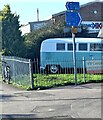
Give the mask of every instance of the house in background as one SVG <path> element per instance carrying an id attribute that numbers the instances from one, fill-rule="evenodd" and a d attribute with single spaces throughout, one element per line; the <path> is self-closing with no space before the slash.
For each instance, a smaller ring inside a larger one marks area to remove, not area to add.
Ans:
<path id="1" fill-rule="evenodd" d="M 102 15 L 103 9 L 103 1 L 99 1 L 95 0 L 96 1 L 90 2 L 80 6 L 80 14 L 82 19 L 82 23 L 81 24 L 84 30 L 85 28 L 88 32 L 89 33 L 98 33 L 102 27 L 103 21 L 103 13 Z M 22 35 L 26 34 L 33 31 L 41 28 L 47 25 L 50 25 L 54 23 L 55 24 L 59 22 L 59 21 L 63 21 L 64 23 L 65 19 L 65 12 L 67 11 L 63 11 L 52 15 L 52 18 L 51 19 L 42 21 L 30 22 L 26 25 L 21 27 Z"/>
<path id="2" fill-rule="evenodd" d="M 26 34 L 30 33 L 30 24 L 25 24 L 27 25 L 21 25 L 20 30 L 22 33 L 22 35 L 26 35 Z"/>
<path id="3" fill-rule="evenodd" d="M 35 30 L 37 30 L 48 25 L 52 25 L 53 22 L 50 18 L 49 20 L 39 21 L 33 22 L 29 22 L 30 26 L 30 30 L 31 32 Z"/>
<path id="4" fill-rule="evenodd" d="M 47 20 L 41 21 L 29 22 L 28 24 L 24 25 L 21 26 L 20 30 L 22 31 L 22 35 L 25 35 L 29 33 L 39 29 L 48 25 L 52 25 L 53 23 L 52 19 Z"/>
<path id="5" fill-rule="evenodd" d="M 103 13 L 102 15 L 103 9 L 103 2 L 97 1 L 92 1 L 94 2 L 90 2 L 86 4 L 80 6 L 80 14 L 82 19 L 82 23 L 81 23 L 84 29 L 87 29 L 89 33 L 95 33 L 99 32 L 100 28 L 102 27 L 103 21 Z M 55 14 L 52 15 L 52 19 L 56 20 L 54 21 L 56 22 L 61 21 L 65 21 L 65 12 L 67 11 L 62 11 L 62 12 Z"/>

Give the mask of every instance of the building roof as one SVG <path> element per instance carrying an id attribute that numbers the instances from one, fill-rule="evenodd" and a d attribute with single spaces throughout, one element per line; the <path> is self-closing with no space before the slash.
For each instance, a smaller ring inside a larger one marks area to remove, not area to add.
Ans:
<path id="1" fill-rule="evenodd" d="M 103 2 L 98 0 L 97 2 L 96 0 L 82 5 L 80 6 L 83 7 L 96 3 L 103 3 Z"/>
<path id="2" fill-rule="evenodd" d="M 58 13 L 53 14 L 52 17 L 53 17 L 65 14 L 66 10 Z"/>
<path id="3" fill-rule="evenodd" d="M 29 22 L 29 24 L 34 23 L 32 24 L 40 23 L 44 23 L 50 21 L 51 19 L 47 20 L 39 21 Z"/>
<path id="4" fill-rule="evenodd" d="M 91 2 L 81 5 L 80 8 L 82 8 L 88 6 L 95 3 L 103 3 L 102 1 L 95 1 L 97 0 Z M 66 10 L 61 12 L 51 15 L 53 16 L 51 17 L 54 17 L 65 14 Z"/>

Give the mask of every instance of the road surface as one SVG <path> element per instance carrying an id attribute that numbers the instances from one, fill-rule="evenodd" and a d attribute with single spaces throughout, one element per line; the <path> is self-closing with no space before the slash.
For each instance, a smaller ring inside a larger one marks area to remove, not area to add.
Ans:
<path id="1" fill-rule="evenodd" d="M 21 89 L 16 88 L 11 85 L 10 85 L 0 82 L 0 105 L 2 109 L 1 109 L 0 113 L 2 116 L 0 117 L 7 118 L 26 118 L 30 119 L 35 118 L 45 118 L 45 120 L 49 118 L 63 118 L 65 120 L 64 118 L 97 118 L 101 118 L 101 84 L 99 83 L 86 84 L 84 85 L 70 86 L 60 87 L 46 90 L 28 91 Z"/>

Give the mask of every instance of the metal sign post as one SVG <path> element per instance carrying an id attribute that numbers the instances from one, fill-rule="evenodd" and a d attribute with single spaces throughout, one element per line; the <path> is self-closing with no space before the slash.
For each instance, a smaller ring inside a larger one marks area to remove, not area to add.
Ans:
<path id="1" fill-rule="evenodd" d="M 73 58 L 74 70 L 74 77 L 75 85 L 77 85 L 77 76 L 76 63 L 76 50 L 75 37 L 75 31 L 71 30 L 72 32 L 73 45 Z M 73 27 L 72 29 L 74 29 Z"/>
<path id="2" fill-rule="evenodd" d="M 66 27 L 70 27 L 71 28 L 73 43 L 73 57 L 74 71 L 74 77 L 75 85 L 77 85 L 77 76 L 76 61 L 76 50 L 75 37 L 75 33 L 77 33 L 77 28 L 80 24 L 82 19 L 81 18 L 80 14 L 79 14 L 78 10 L 80 10 L 79 2 L 67 2 L 66 5 L 67 10 L 66 13 Z"/>

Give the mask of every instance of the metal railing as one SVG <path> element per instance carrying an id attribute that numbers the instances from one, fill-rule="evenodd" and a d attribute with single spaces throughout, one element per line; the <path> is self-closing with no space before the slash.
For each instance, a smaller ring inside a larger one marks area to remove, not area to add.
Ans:
<path id="1" fill-rule="evenodd" d="M 27 89 L 29 88 L 32 89 L 39 89 L 37 88 L 43 89 L 48 88 L 65 85 L 75 85 L 74 74 L 74 69 L 72 66 L 71 68 L 67 67 L 63 68 L 58 64 L 47 64 L 47 66 L 43 70 L 38 59 L 34 59 L 34 61 L 29 60 L 31 59 L 26 59 L 14 57 L 10 57 L 4 56 L 2 58 L 2 76 L 3 80 L 4 78 L 8 81 L 12 83 L 20 86 Z M 77 85 L 80 84 L 91 82 L 99 82 L 103 81 L 103 71 L 102 67 L 103 63 L 101 60 L 90 60 L 92 61 L 85 60 L 85 58 L 81 59 L 83 60 L 79 60 L 78 59 L 77 64 L 81 64 L 82 67 L 80 68 L 76 68 Z M 74 61 L 63 61 L 62 65 L 65 64 L 70 64 Z M 9 69 L 7 69 L 8 67 L 9 65 Z M 6 79 L 5 77 L 6 74 Z"/>
<path id="2" fill-rule="evenodd" d="M 68 67 L 63 68 L 58 64 L 54 65 L 54 64 L 50 64 L 46 66 L 45 65 L 45 69 L 41 69 L 44 68 L 39 66 L 39 62 L 38 59 L 35 59 L 33 63 L 35 64 L 33 64 L 34 72 L 34 86 L 39 87 L 45 87 L 43 88 L 47 87 L 51 87 L 65 85 L 75 85 L 74 74 L 74 70 L 73 66 L 72 68 L 68 68 Z M 77 66 L 76 70 L 77 84 L 81 84 L 91 82 L 99 82 L 103 81 L 103 73 L 102 75 L 103 71 L 103 64 L 102 60 L 85 60 L 85 58 L 81 59 L 83 60 L 77 60 L 77 64 L 79 65 L 79 64 L 83 67 L 79 68 Z M 67 63 L 70 64 L 74 61 L 63 61 L 64 62 L 60 64 L 68 64 L 65 62 L 69 62 Z M 52 60 L 51 62 L 52 63 Z M 53 62 L 54 63 L 54 60 Z"/>

